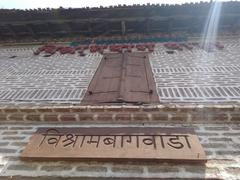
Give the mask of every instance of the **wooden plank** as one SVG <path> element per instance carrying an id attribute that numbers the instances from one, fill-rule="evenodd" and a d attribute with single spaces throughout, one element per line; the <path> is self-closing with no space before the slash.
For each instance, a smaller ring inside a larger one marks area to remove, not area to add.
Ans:
<path id="1" fill-rule="evenodd" d="M 134 161 L 138 160 L 149 161 L 176 161 L 180 162 L 184 161 L 201 162 L 206 162 L 206 155 L 193 129 L 181 128 L 160 128 L 154 127 L 144 128 L 132 128 L 126 127 L 114 128 L 103 127 L 99 128 L 40 128 L 35 132 L 21 155 L 22 160 L 88 160 L 90 159 L 95 160 L 112 161 L 129 160 Z"/>

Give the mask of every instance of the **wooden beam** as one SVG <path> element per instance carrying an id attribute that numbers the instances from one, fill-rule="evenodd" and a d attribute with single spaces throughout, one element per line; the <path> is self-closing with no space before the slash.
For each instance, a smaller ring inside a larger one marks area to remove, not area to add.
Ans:
<path id="1" fill-rule="evenodd" d="M 147 19 L 158 21 L 165 21 L 170 19 L 168 18 L 179 20 L 185 20 L 192 19 L 192 16 L 176 16 L 168 17 L 156 16 L 152 16 L 147 18 L 145 17 L 133 17 L 115 18 L 95 18 L 77 19 L 63 19 L 59 20 L 59 19 L 50 20 L 44 21 L 46 20 L 41 20 L 23 21 L 20 22 L 18 21 L 11 22 L 12 25 L 17 25 L 30 24 L 34 24 L 51 23 L 55 23 L 72 22 L 79 23 L 98 22 L 108 22 L 127 21 L 144 21 Z M 9 24 L 9 22 L 0 22 L 0 26 L 1 25 Z M 200 16 L 197 18 L 205 18 L 208 16 Z M 234 15 L 236 16 L 231 16 L 231 17 L 235 18 L 233 17 L 239 18 L 240 16 Z"/>

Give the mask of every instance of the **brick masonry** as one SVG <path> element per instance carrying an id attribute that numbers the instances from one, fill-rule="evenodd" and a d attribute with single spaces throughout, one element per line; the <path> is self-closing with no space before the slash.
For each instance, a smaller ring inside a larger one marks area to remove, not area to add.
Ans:
<path id="1" fill-rule="evenodd" d="M 222 50 L 216 50 L 213 52 L 207 52 L 196 46 L 191 50 L 183 49 L 183 51 L 177 51 L 173 54 L 166 53 L 166 48 L 160 44 L 157 46 L 156 51 L 151 54 L 150 57 L 151 63 L 161 102 L 236 102 L 240 102 L 240 73 L 239 50 L 239 38 L 233 39 L 222 39 L 221 42 L 226 47 Z"/>
<path id="2" fill-rule="evenodd" d="M 0 104 L 67 104 L 79 104 L 81 101 L 103 55 L 96 53 L 89 53 L 84 57 L 80 57 L 77 53 L 73 55 L 61 55 L 57 53 L 50 57 L 43 57 L 43 53 L 37 56 L 33 55 L 33 51 L 36 50 L 37 46 L 22 47 L 0 48 L 0 73 L 1 77 L 0 82 Z M 240 102 L 240 87 L 239 38 L 234 38 L 222 39 L 221 42 L 226 47 L 222 50 L 218 50 L 208 53 L 196 46 L 191 50 L 183 49 L 183 51 L 177 51 L 173 54 L 166 53 L 166 49 L 161 42 L 157 44 L 154 52 L 149 55 L 152 68 L 160 100 L 162 103 L 169 102 Z M 15 58 L 9 58 L 15 56 Z"/>
<path id="3" fill-rule="evenodd" d="M 23 48 L 19 47 L 13 48 L 0 48 L 0 73 L 1 77 L 0 82 L 0 104 L 32 103 L 36 104 L 57 103 L 74 103 L 79 104 L 84 95 L 87 88 L 95 72 L 102 57 L 100 54 L 88 54 L 84 57 L 79 56 L 77 53 L 73 55 L 65 55 L 55 54 L 50 57 L 43 57 L 43 55 L 36 56 L 32 54 L 36 50 L 36 46 Z M 14 58 L 9 58 L 13 56 L 17 56 Z"/>
<path id="4" fill-rule="evenodd" d="M 115 106 L 78 106 L 93 75 L 102 57 L 97 54 L 89 54 L 85 57 L 80 57 L 73 55 L 55 55 L 49 58 L 31 55 L 36 47 L 26 48 L 6 48 L 0 50 L 0 136 L 0 178 L 27 179 L 55 178 L 84 179 L 103 178 L 120 178 L 133 179 L 166 178 L 219 179 L 239 179 L 240 165 L 240 122 L 239 87 L 240 82 L 239 77 L 240 66 L 239 61 L 239 43 L 238 39 L 224 41 L 226 49 L 210 54 L 195 48 L 192 52 L 185 50 L 172 55 L 165 53 L 162 44 L 157 45 L 157 50 L 150 57 L 160 99 L 163 104 L 147 106 L 131 106 L 127 105 Z M 138 127 L 143 126 L 166 127 L 194 127 L 206 152 L 209 160 L 205 165 L 180 164 L 135 162 L 117 163 L 110 162 L 106 163 L 93 161 L 87 162 L 24 162 L 19 159 L 19 155 L 25 146 L 33 132 L 39 127 L 47 127 L 72 127 L 107 126 L 114 127 L 129 126 Z M 14 55 L 18 56 L 13 59 L 9 57 Z M 181 102 L 194 102 L 185 104 Z"/>
<path id="5" fill-rule="evenodd" d="M 89 122 L 102 123 L 106 122 L 117 123 L 123 123 L 136 122 L 140 123 L 149 122 L 160 122 L 177 123 L 181 122 L 196 123 L 216 123 L 220 124 L 231 123 L 239 124 L 240 120 L 240 105 L 223 104 L 213 105 L 207 104 L 203 105 L 185 104 L 164 104 L 166 105 L 143 106 L 128 106 L 126 105 L 116 106 L 65 106 L 61 105 L 57 106 L 47 105 L 43 106 L 0 106 L 0 122 L 72 122 L 82 122 L 86 123 Z"/>
<path id="6" fill-rule="evenodd" d="M 239 179 L 240 165 L 240 137 L 240 126 L 236 124 L 225 124 L 223 125 L 212 123 L 207 124 L 197 123 L 188 124 L 184 123 L 180 123 L 172 125 L 167 125 L 164 123 L 155 124 L 154 127 L 193 127 L 198 135 L 201 143 L 206 153 L 207 153 L 208 161 L 205 165 L 184 163 L 186 164 L 142 162 L 130 162 L 121 163 L 89 161 L 90 162 L 64 162 L 60 161 L 48 162 L 25 162 L 19 159 L 19 155 L 24 148 L 32 133 L 35 132 L 38 127 L 74 127 L 103 126 L 103 124 L 99 125 L 88 124 L 82 125 L 76 123 L 72 124 L 34 124 L 23 123 L 19 124 L 1 124 L 0 127 L 0 179 L 6 177 L 16 179 L 20 179 L 24 177 L 35 178 L 45 177 L 60 178 L 67 177 L 70 179 L 76 177 L 84 179 L 88 177 L 97 178 L 118 178 L 122 177 L 139 179 L 144 178 L 148 179 L 153 178 L 180 178 L 184 179 L 189 178 L 195 179 L 199 178 L 202 179 L 206 178 L 213 179 Z M 105 124 L 105 126 L 114 127 L 128 126 L 138 127 L 142 127 L 143 125 L 130 124 L 126 125 L 122 124 L 117 124 L 113 125 Z M 147 124 L 144 126 L 152 126 L 151 124 Z"/>

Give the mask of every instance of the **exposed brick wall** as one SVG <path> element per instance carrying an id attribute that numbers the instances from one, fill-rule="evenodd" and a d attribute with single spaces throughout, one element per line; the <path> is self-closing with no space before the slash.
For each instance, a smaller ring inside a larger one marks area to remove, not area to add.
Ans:
<path id="1" fill-rule="evenodd" d="M 183 123 L 172 125 L 169 127 L 178 127 L 185 126 L 194 128 L 207 155 L 208 159 L 206 166 L 198 164 L 191 164 L 187 163 L 183 164 L 167 163 L 139 162 L 129 162 L 121 163 L 88 161 L 90 162 L 64 162 L 60 161 L 48 162 L 25 162 L 20 160 L 19 156 L 29 139 L 32 133 L 35 132 L 38 127 L 84 127 L 84 125 L 74 124 L 68 125 L 58 124 L 25 124 L 4 124 L 0 125 L 0 177 L 6 177 L 19 179 L 22 177 L 44 177 L 81 177 L 84 179 L 87 177 L 103 177 L 103 179 L 109 177 L 113 178 L 114 177 L 141 178 L 184 178 L 182 179 L 190 178 L 195 179 L 200 178 L 239 179 L 240 175 L 240 126 L 235 124 L 193 124 L 191 125 Z M 163 127 L 167 126 L 161 123 L 159 124 L 155 124 L 156 127 Z M 125 126 L 119 124 L 111 125 L 112 126 Z M 137 125 L 130 125 L 124 125 L 127 126 L 138 126 Z"/>
<path id="2" fill-rule="evenodd" d="M 194 123 L 198 122 L 205 123 L 224 123 L 228 122 L 235 123 L 240 123 L 240 105 L 206 105 L 168 104 L 163 105 L 149 106 L 31 106 L 22 106 L 0 107 L 0 121 L 13 122 L 19 121 L 34 122 L 44 121 L 47 122 L 57 122 L 55 121 L 64 122 L 73 122 L 77 121 L 82 122 L 128 122 L 173 122 L 178 123 L 183 122 Z"/>
<path id="3" fill-rule="evenodd" d="M 16 46 L 7 47 L 7 46 L 0 48 L 0 73 L 1 77 L 0 82 L 0 104 L 26 104 L 31 103 L 36 105 L 48 103 L 51 104 L 62 104 L 66 103 L 73 104 L 79 104 L 84 96 L 88 86 L 103 56 L 98 53 L 90 53 L 89 50 L 85 50 L 86 56 L 82 57 L 78 53 L 61 55 L 57 53 L 49 57 L 44 57 L 44 52 L 37 56 L 32 53 L 39 47 L 35 45 L 29 46 L 14 45 Z M 156 84 L 157 91 L 161 102 L 213 102 L 217 103 L 226 102 L 240 102 L 240 85 L 239 41 L 239 37 L 228 36 L 218 40 L 225 46 L 222 50 L 216 49 L 210 54 L 198 46 L 194 46 L 192 50 L 185 48 L 181 51 L 175 49 L 174 54 L 168 54 L 163 43 L 157 43 L 153 52 L 148 54 Z M 191 39 L 192 42 L 200 42 L 200 38 Z M 10 57 L 17 56 L 14 58 Z"/>
<path id="4" fill-rule="evenodd" d="M 62 104 L 67 103 L 79 104 L 84 95 L 89 84 L 102 58 L 102 55 L 95 53 L 88 53 L 83 57 L 78 54 L 64 54 L 66 55 L 55 54 L 50 57 L 43 57 L 44 53 L 36 56 L 32 54 L 39 46 L 31 46 L 27 47 L 23 46 L 18 46 L 9 48 L 11 47 L 0 48 L 0 77 L 1 75 L 0 83 L 0 104 L 19 104 L 23 103 L 26 104 L 30 103 L 37 104 L 44 104 L 49 103 L 53 104 L 62 103 Z M 14 58 L 9 58 L 12 56 L 17 56 Z"/>
<path id="5" fill-rule="evenodd" d="M 185 48 L 181 51 L 175 50 L 173 54 L 166 53 L 167 48 L 166 48 L 160 44 L 157 44 L 155 51 L 151 54 L 149 56 L 156 84 L 157 89 L 161 102 L 235 102 L 239 102 L 240 98 L 240 69 L 238 57 L 239 55 L 239 36 L 234 39 L 217 39 L 224 45 L 224 49 L 220 50 L 216 49 L 210 53 L 195 45 L 191 51 Z M 201 40 L 195 38 L 194 42 L 200 42 Z"/>

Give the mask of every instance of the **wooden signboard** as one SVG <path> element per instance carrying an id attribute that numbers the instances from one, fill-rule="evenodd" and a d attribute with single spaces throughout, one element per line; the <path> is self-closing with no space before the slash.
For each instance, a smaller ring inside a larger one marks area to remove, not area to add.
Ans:
<path id="1" fill-rule="evenodd" d="M 147 160 L 154 161 L 152 160 L 171 161 L 187 161 L 206 162 L 206 155 L 193 129 L 181 128 L 128 128 L 122 127 L 120 128 L 39 128 L 35 134 L 31 138 L 27 146 L 21 155 L 21 158 L 25 160 L 90 160 L 88 159 L 97 160 L 142 160 Z"/>

